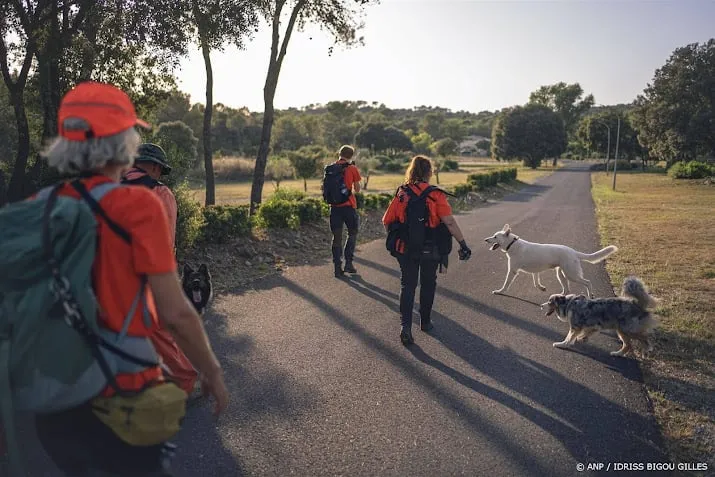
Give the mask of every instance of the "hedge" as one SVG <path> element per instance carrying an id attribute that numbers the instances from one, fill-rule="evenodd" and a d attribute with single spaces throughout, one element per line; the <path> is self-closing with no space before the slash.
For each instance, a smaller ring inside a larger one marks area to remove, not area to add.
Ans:
<path id="1" fill-rule="evenodd" d="M 482 190 L 486 188 L 495 186 L 500 182 L 507 182 L 511 180 L 515 180 L 518 172 L 517 168 L 502 168 L 478 173 L 470 174 L 467 179 L 467 184 L 471 185 L 471 190 Z"/>
<path id="2" fill-rule="evenodd" d="M 715 175 L 715 165 L 711 165 L 703 162 L 695 161 L 691 161 L 686 163 L 682 162 L 675 162 L 668 170 L 668 175 L 673 178 L 678 179 L 700 179 Z"/>

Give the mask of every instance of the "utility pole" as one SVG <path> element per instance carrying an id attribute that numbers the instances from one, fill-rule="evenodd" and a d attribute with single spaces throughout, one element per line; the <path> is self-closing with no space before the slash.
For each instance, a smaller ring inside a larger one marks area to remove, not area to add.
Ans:
<path id="1" fill-rule="evenodd" d="M 612 190 L 615 191 L 616 189 L 616 176 L 617 170 L 618 152 L 619 148 L 620 128 L 620 116 L 621 115 L 617 116 L 618 120 L 617 129 L 617 134 L 614 163 Z"/>

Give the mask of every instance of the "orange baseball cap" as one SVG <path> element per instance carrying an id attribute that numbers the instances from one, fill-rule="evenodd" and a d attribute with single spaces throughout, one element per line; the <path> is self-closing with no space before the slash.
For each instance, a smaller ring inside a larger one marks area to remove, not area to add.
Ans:
<path id="1" fill-rule="evenodd" d="M 84 141 L 93 137 L 105 137 L 119 133 L 137 125 L 148 129 L 152 128 L 149 124 L 137 118 L 135 109 L 127 94 L 113 85 L 91 81 L 87 81 L 77 85 L 64 96 L 61 102 L 58 113 L 58 123 L 59 135 L 71 141 Z"/>

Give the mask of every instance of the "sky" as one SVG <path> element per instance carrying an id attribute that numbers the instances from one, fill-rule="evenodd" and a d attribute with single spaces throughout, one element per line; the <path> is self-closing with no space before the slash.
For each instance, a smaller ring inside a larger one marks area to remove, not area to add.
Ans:
<path id="1" fill-rule="evenodd" d="M 337 47 L 330 57 L 327 49 L 334 43 L 329 34 L 312 25 L 292 36 L 281 72 L 274 104 L 278 110 L 337 100 L 359 100 L 382 103 L 391 108 L 410 108 L 424 105 L 476 112 L 527 103 L 530 92 L 541 86 L 559 82 L 580 83 L 586 94 L 593 94 L 597 104 L 629 103 L 639 95 L 676 48 L 715 37 L 715 0 L 642 1 L 638 0 L 566 0 L 556 1 L 534 0 L 382 0 L 379 5 L 369 7 L 363 14 L 365 45 L 349 49 Z M 237 108 L 245 106 L 254 111 L 263 111 L 263 89 L 270 51 L 270 28 L 264 23 L 242 51 L 232 46 L 212 53 L 214 80 L 214 102 Z M 192 102 L 205 102 L 205 69 L 200 51 L 196 49 L 180 63 L 179 88 L 191 95 Z"/>

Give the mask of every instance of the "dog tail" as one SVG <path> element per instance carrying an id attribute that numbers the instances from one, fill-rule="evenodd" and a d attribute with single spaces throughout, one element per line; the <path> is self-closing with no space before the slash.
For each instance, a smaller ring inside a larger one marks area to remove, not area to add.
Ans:
<path id="1" fill-rule="evenodd" d="M 622 296 L 634 299 L 643 310 L 654 308 L 657 306 L 657 299 L 650 295 L 644 283 L 638 278 L 634 276 L 630 276 L 624 279 L 622 287 Z"/>
<path id="2" fill-rule="evenodd" d="M 587 254 L 579 252 L 579 258 L 590 263 L 597 263 L 603 260 L 613 253 L 619 250 L 616 246 L 611 245 L 591 254 Z"/>

